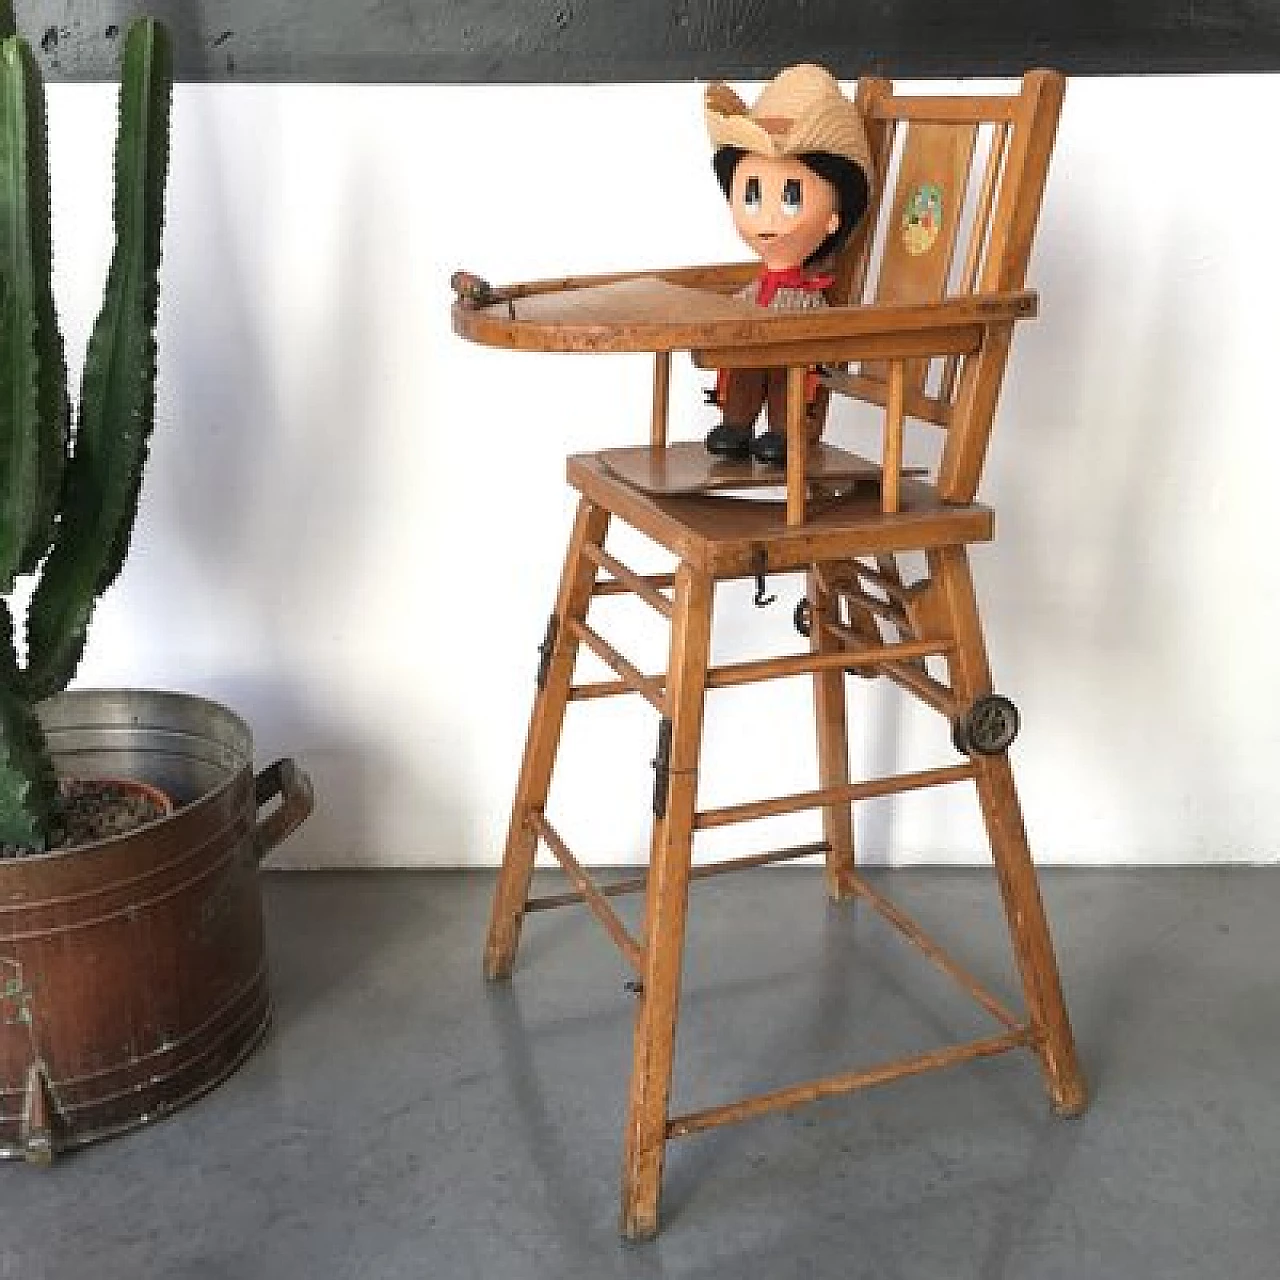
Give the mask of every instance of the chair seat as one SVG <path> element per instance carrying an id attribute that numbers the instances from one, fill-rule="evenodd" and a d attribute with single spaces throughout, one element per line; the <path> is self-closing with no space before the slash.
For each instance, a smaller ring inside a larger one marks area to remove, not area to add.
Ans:
<path id="1" fill-rule="evenodd" d="M 823 446 L 833 470 L 828 480 L 850 486 L 835 496 L 812 498 L 804 525 L 787 526 L 785 500 L 766 497 L 738 497 L 723 493 L 649 493 L 618 472 L 637 474 L 650 464 L 655 452 L 647 447 L 570 456 L 567 466 L 568 482 L 588 499 L 631 524 L 683 560 L 720 578 L 750 575 L 764 568 L 773 571 L 804 568 L 812 563 L 898 551 L 926 549 L 991 540 L 994 530 L 993 511 L 982 504 L 947 505 L 931 483 L 913 478 L 903 479 L 899 512 L 882 512 L 878 467 L 862 458 Z M 722 480 L 730 481 L 729 468 L 740 468 L 745 481 L 733 487 L 745 489 L 761 484 L 761 468 L 746 464 L 713 463 Z"/>
<path id="2" fill-rule="evenodd" d="M 714 492 L 785 487 L 785 474 L 781 467 L 712 455 L 701 441 L 675 442 L 663 448 L 635 447 L 602 450 L 595 454 L 620 479 L 638 489 L 657 496 L 686 496 Z M 815 489 L 848 489 L 856 485 L 879 487 L 881 472 L 880 465 L 860 455 L 820 442 L 810 446 L 806 460 L 806 478 Z M 904 469 L 906 475 L 926 475 L 924 468 Z"/>

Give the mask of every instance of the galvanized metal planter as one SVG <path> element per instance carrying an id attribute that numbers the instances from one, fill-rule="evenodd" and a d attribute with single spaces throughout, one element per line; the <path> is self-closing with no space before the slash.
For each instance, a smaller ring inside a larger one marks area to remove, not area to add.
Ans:
<path id="1" fill-rule="evenodd" d="M 183 694 L 130 691 L 72 691 L 43 703 L 40 713 L 59 773 L 81 777 L 132 776 L 160 787 L 174 797 L 174 813 L 135 832 L 64 852 L 0 863 L 0 1156 L 47 1163 L 59 1152 L 159 1118 L 211 1088 L 237 1067 L 263 1036 L 270 1014 L 258 868 L 260 859 L 307 818 L 312 806 L 310 782 L 290 759 L 253 774 L 251 732 L 241 719 L 217 703 Z"/>

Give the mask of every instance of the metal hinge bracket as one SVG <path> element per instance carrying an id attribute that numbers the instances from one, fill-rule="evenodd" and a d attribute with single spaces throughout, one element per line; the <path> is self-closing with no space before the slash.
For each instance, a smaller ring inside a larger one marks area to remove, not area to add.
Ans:
<path id="1" fill-rule="evenodd" d="M 666 815 L 670 776 L 670 764 L 672 729 L 672 721 L 668 716 L 660 719 L 655 757 L 651 763 L 655 771 L 653 798 L 653 811 L 656 818 L 663 819 Z"/>
<path id="2" fill-rule="evenodd" d="M 537 686 L 540 691 L 545 689 L 554 650 L 558 634 L 559 622 L 558 616 L 553 612 L 549 618 L 542 643 L 537 647 L 540 657 L 537 673 Z"/>

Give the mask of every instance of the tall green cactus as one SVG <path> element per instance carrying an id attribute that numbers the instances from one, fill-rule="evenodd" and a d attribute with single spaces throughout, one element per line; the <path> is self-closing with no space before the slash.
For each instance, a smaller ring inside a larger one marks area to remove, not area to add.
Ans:
<path id="1" fill-rule="evenodd" d="M 52 766 L 32 704 L 66 687 L 79 663 L 96 598 L 114 581 L 122 567 L 133 527 L 154 412 L 156 314 L 172 85 L 172 54 L 166 30 L 151 18 L 134 21 L 125 39 L 114 177 L 115 244 L 102 306 L 87 349 L 75 432 L 71 431 L 65 362 L 52 296 L 49 188 L 43 87 L 31 50 L 13 31 L 11 5 L 0 0 L 0 347 L 0 593 L 9 594 L 20 576 L 40 571 L 29 598 L 25 666 L 18 660 L 9 605 L 0 600 L 0 841 L 45 848 L 55 793 Z"/>

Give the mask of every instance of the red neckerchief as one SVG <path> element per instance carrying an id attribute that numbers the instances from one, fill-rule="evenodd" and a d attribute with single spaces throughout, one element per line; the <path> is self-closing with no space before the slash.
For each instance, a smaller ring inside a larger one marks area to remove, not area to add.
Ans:
<path id="1" fill-rule="evenodd" d="M 759 277 L 756 301 L 761 306 L 769 306 L 778 290 L 782 288 L 800 289 L 809 292 L 819 292 L 834 283 L 834 275 L 808 275 L 802 266 L 796 266 L 779 271 L 764 270 Z"/>

